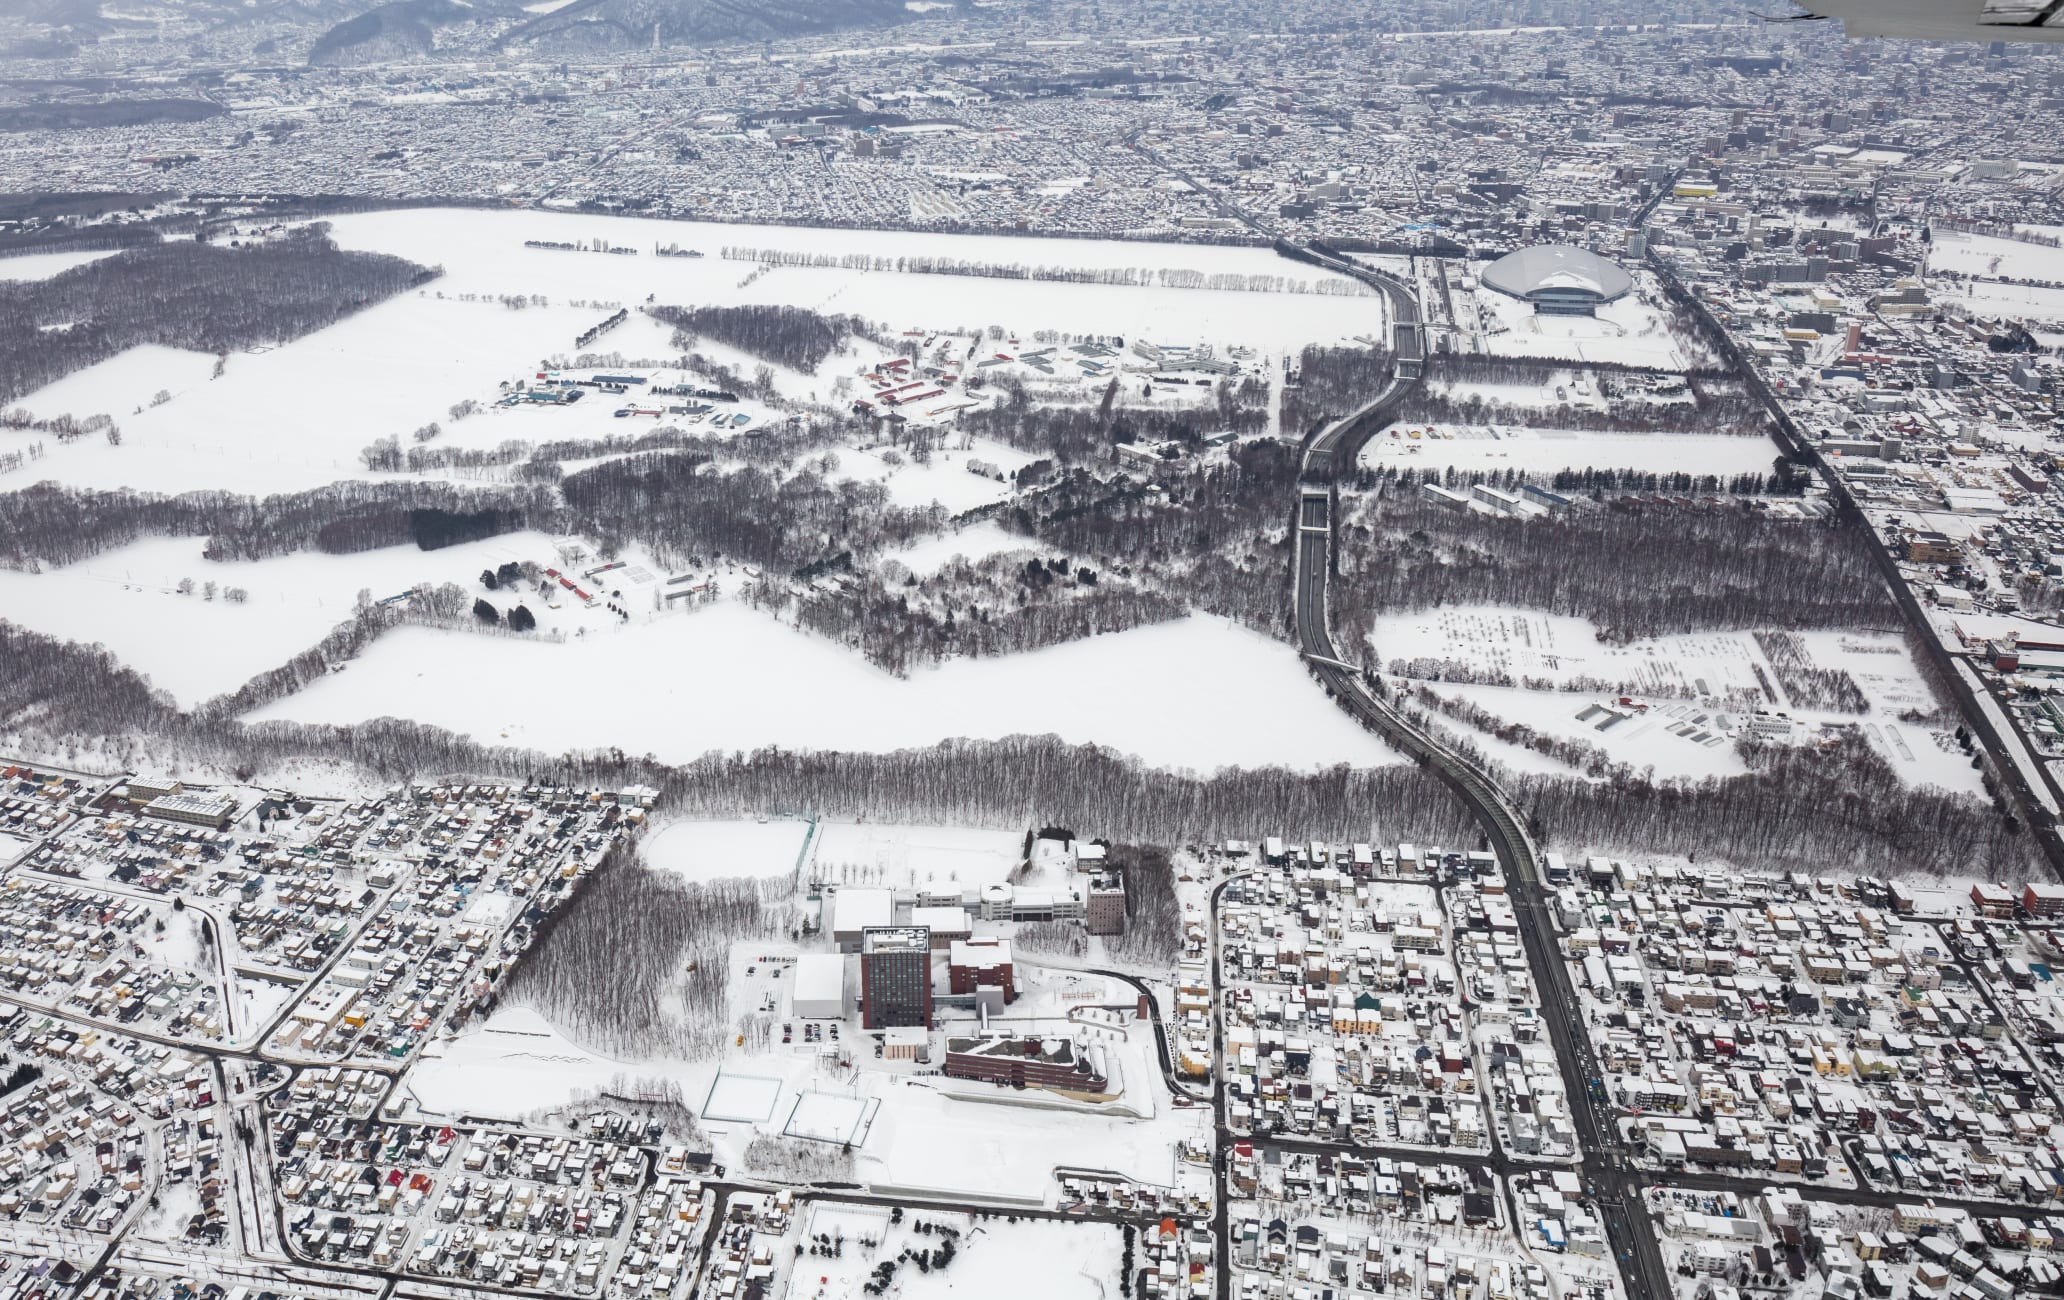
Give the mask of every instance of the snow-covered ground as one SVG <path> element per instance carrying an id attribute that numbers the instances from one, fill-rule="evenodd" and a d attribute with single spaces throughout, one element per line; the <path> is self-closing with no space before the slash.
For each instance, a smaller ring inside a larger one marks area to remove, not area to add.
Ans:
<path id="1" fill-rule="evenodd" d="M 1596 699 L 1582 694 L 1488 686 L 1442 684 L 1435 687 L 1441 694 L 1468 700 L 1505 721 L 1523 723 L 1540 733 L 1596 745 L 1612 757 L 1639 770 L 1652 767 L 1656 779 L 1691 779 L 1742 774 L 1747 769 L 1734 747 L 1712 726 L 1713 711 L 1688 702 L 1655 702 L 1648 713 L 1614 723 L 1607 731 L 1599 728 L 1604 718 L 1583 716 Z M 1567 771 L 1550 757 L 1507 744 L 1493 756 L 1514 766 L 1541 771 Z M 1681 735 L 1671 729 L 1682 723 L 1692 724 L 1693 730 Z"/>
<path id="2" fill-rule="evenodd" d="M 717 256 L 723 246 L 815 254 L 949 258 L 981 263 L 1185 271 L 1280 277 L 1304 283 L 1345 279 L 1252 248 L 671 223 L 532 211 L 408 210 L 340 216 L 331 223 L 340 246 L 396 254 L 446 271 L 439 279 L 289 344 L 230 355 L 222 378 L 210 378 L 215 359 L 161 348 L 139 348 L 23 397 L 18 404 L 40 418 L 108 412 L 122 424 L 121 446 L 90 438 L 50 448 L 36 475 L 68 483 L 174 492 L 210 487 L 257 493 L 295 490 L 366 474 L 358 455 L 370 442 L 439 421 L 445 428 L 438 446 L 491 447 L 503 441 L 634 431 L 652 422 L 613 415 L 620 402 L 599 393 L 566 409 L 494 410 L 454 423 L 449 408 L 466 399 L 491 403 L 503 382 L 529 378 L 546 358 L 572 353 L 575 336 L 625 304 L 789 304 L 862 318 L 901 331 L 999 328 L 1013 338 L 1041 331 L 1253 350 L 1263 357 L 1384 331 L 1382 300 L 1371 296 L 1118 286 L 828 268 L 780 268 L 754 276 L 756 264 Z M 590 345 L 597 352 L 651 360 L 673 355 L 669 331 L 636 315 Z M 787 397 L 835 401 L 834 378 L 854 373 L 866 358 L 850 350 L 809 375 L 776 370 L 776 387 Z M 899 499 L 921 503 L 947 484 L 965 494 L 974 479 L 955 466 L 891 483 Z M 638 257 L 527 248 L 523 242 L 602 240 L 641 249 Z M 758 361 L 702 339 L 695 348 L 750 375 Z M 702 249 L 698 259 L 655 257 L 656 243 Z M 511 310 L 498 300 L 542 295 L 550 305 Z M 766 410 L 747 401 L 736 408 L 760 421 Z M 160 407 L 148 404 L 161 388 L 173 397 Z"/>
<path id="3" fill-rule="evenodd" d="M 0 280 L 25 281 L 48 279 L 67 270 L 113 255 L 116 250 L 110 249 L 37 253 L 0 257 Z"/>
<path id="4" fill-rule="evenodd" d="M 983 520 L 967 527 L 925 539 L 889 556 L 920 577 L 931 576 L 957 557 L 976 563 L 995 555 L 1033 549 L 1039 545 L 1035 540 L 1006 530 L 991 521 Z"/>
<path id="5" fill-rule="evenodd" d="M 1284 277 L 1309 282 L 1346 278 L 1282 258 L 1267 249 L 1155 243 L 674 222 L 537 212 L 452 209 L 356 214 L 333 219 L 334 236 L 342 246 L 387 252 L 446 268 L 445 292 L 542 293 L 553 298 L 609 298 L 641 303 L 651 293 L 662 303 L 785 303 L 894 323 L 897 328 L 953 329 L 998 324 L 1018 333 L 1043 329 L 1123 336 L 1192 338 L 1200 331 L 1285 347 L 1312 338 L 1382 330 L 1380 297 L 1079 285 L 1059 282 L 779 266 L 739 289 L 754 263 L 718 257 L 723 247 L 830 256 L 923 257 L 993 264 L 1101 269 L 1147 268 Z M 636 257 L 523 248 L 531 239 L 564 242 L 604 240 L 641 249 Z M 701 250 L 701 259 L 655 258 L 652 246 L 670 243 Z"/>
<path id="6" fill-rule="evenodd" d="M 898 680 L 843 649 L 737 604 L 722 602 L 698 612 L 627 625 L 559 643 L 405 627 L 383 636 L 349 668 L 261 710 L 254 717 L 348 724 L 379 716 L 404 717 L 470 734 L 477 740 L 561 751 L 609 746 L 679 762 L 715 750 L 747 750 L 765 745 L 870 752 L 932 744 L 944 738 L 1056 733 L 1070 742 L 1103 744 L 1159 766 L 1200 769 L 1278 764 L 1307 769 L 1342 762 L 1371 765 L 1394 761 L 1391 752 L 1330 705 L 1290 653 L 1268 638 L 1215 617 L 1199 616 L 1003 658 L 953 661 Z"/>
<path id="7" fill-rule="evenodd" d="M 795 873 L 809 831 L 808 823 L 790 820 L 751 821 L 691 820 L 670 821 L 647 834 L 642 844 L 642 856 L 649 865 L 694 880 L 782 877 Z"/>
<path id="8" fill-rule="evenodd" d="M 146 343 L 67 375 L 11 404 L 41 419 L 68 413 L 80 417 L 101 414 L 112 416 L 127 438 L 130 429 L 161 423 L 172 405 L 150 406 L 161 392 L 177 400 L 208 384 L 216 359 L 204 353 Z M 60 476 L 53 471 L 59 464 L 98 462 L 98 451 L 115 452 L 100 438 L 81 439 L 67 447 L 48 437 L 43 439 L 48 457 L 36 466 L 37 479 Z M 184 443 L 171 442 L 173 451 L 182 445 L 192 454 L 206 455 L 214 437 L 203 430 L 191 430 Z M 149 477 L 129 478 L 117 473 L 93 479 L 97 485 L 154 488 L 156 481 Z"/>
<path id="9" fill-rule="evenodd" d="M 936 502 L 955 514 L 1000 501 L 1011 495 L 1007 483 L 969 471 L 968 462 L 977 459 L 1000 467 L 1007 475 L 1029 463 L 1034 458 L 1024 452 L 987 439 L 971 439 L 969 451 L 952 449 L 935 452 L 927 466 L 908 462 L 891 467 L 878 451 L 849 448 L 838 451 L 838 477 L 884 483 L 894 504 L 918 509 Z"/>
<path id="10" fill-rule="evenodd" d="M 377 439 L 448 420 L 452 403 L 493 394 L 499 382 L 533 370 L 543 357 L 568 348 L 574 335 L 608 313 L 557 306 L 512 311 L 488 302 L 459 302 L 428 289 L 394 298 L 284 346 L 230 355 L 222 379 L 210 379 L 214 358 L 160 348 L 134 349 L 23 397 L 16 404 L 38 417 L 105 412 L 114 415 L 124 434 L 120 447 L 93 437 L 51 447 L 36 469 L 37 477 L 96 487 L 127 487 L 171 493 L 214 487 L 258 494 L 296 490 L 367 475 L 358 453 Z M 510 421 L 480 417 L 452 426 L 446 440 L 453 445 L 491 444 L 521 435 Z M 161 387 L 174 394 L 163 406 L 146 405 Z"/>
<path id="11" fill-rule="evenodd" d="M 1109 1169 L 1163 1187 L 1178 1182 L 1178 1144 L 1205 1142 L 1211 1118 L 1207 1108 L 1173 1109 L 1152 1061 L 1156 1050 L 1150 1028 L 1135 1024 L 1128 1042 L 1106 1046 L 1122 1063 L 1129 1104 L 1139 1106 L 1145 1117 L 1050 1108 L 1005 1090 L 901 1070 L 838 1065 L 815 1044 L 796 1043 L 734 1053 L 721 1062 L 617 1059 L 589 1050 L 529 1009 L 507 1008 L 455 1038 L 430 1045 L 403 1083 L 406 1098 L 427 1114 L 519 1119 L 565 1105 L 579 1097 L 618 1087 L 642 1096 L 663 1085 L 677 1085 L 701 1117 L 722 1161 L 735 1166 L 753 1136 L 786 1128 L 801 1100 L 821 1115 L 837 1107 L 828 1098 L 877 1103 L 854 1152 L 856 1176 L 870 1185 L 935 1194 L 968 1193 L 1038 1200 L 1055 1194 L 1055 1167 Z"/>
<path id="12" fill-rule="evenodd" d="M 829 882 L 880 885 L 901 889 L 931 885 L 973 886 L 1004 881 L 1024 857 L 1024 832 L 958 827 L 915 827 L 873 823 L 823 822 L 813 851 L 811 869 L 815 878 Z"/>
<path id="13" fill-rule="evenodd" d="M 1745 472 L 1768 473 L 1779 451 L 1767 436 L 1675 433 L 1614 433 L 1514 427 L 1469 428 L 1445 425 L 1397 426 L 1366 444 L 1360 457 L 1363 466 L 1476 471 L 1519 470 L 1542 476 L 1566 469 L 1624 469 L 1728 477 Z"/>
<path id="14" fill-rule="evenodd" d="M 1527 302 L 1481 286 L 1467 295 L 1485 331 L 1469 340 L 1490 354 L 1564 358 L 1591 363 L 1618 363 L 1678 371 L 1691 363 L 1669 331 L 1665 315 L 1638 290 L 1599 307 L 1593 316 L 1541 315 Z M 1469 314 L 1458 293 L 1457 311 Z"/>
<path id="15" fill-rule="evenodd" d="M 527 558 L 549 563 L 549 540 L 536 533 L 518 533 L 429 552 L 407 545 L 342 556 L 309 551 L 245 562 L 212 562 L 203 557 L 204 542 L 197 538 L 152 538 L 112 550 L 76 564 L 34 575 L 0 568 L 0 612 L 13 623 L 62 639 L 102 645 L 185 707 L 238 688 L 252 677 L 286 662 L 352 615 L 360 589 L 378 599 L 403 591 L 419 580 L 473 585 L 481 569 Z M 241 604 L 203 594 L 208 582 L 249 592 Z M 177 592 L 186 578 L 196 585 L 192 595 Z"/>
<path id="16" fill-rule="evenodd" d="M 1541 677 L 1561 683 L 1577 677 L 1629 683 L 1655 693 L 1723 694 L 1736 690 L 1754 690 L 1758 684 L 1749 663 L 1753 640 L 1744 633 L 1701 633 L 1614 646 L 1601 641 L 1589 621 L 1576 617 L 1483 606 L 1459 606 L 1391 615 L 1377 620 L 1370 639 L 1385 665 L 1396 659 L 1446 659 L 1478 672 L 1505 672 L 1517 681 Z"/>
<path id="17" fill-rule="evenodd" d="M 1964 303 L 1978 313 L 2049 323 L 2064 322 L 2064 290 L 2030 285 L 1986 283 L 1977 283 L 1951 290 L 1945 289 L 1939 292 L 1939 297 Z"/>
<path id="18" fill-rule="evenodd" d="M 1927 259 L 1927 271 L 1934 273 L 1947 272 L 1962 275 L 2064 282 L 2064 248 L 1981 235 L 1967 234 L 1938 228 L 1933 231 L 1932 244 Z"/>

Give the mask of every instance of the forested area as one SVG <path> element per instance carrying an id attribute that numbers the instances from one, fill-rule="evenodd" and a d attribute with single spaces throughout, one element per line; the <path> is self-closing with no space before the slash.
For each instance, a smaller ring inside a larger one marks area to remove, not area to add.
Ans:
<path id="1" fill-rule="evenodd" d="M 1795 632 L 1757 631 L 1755 639 L 1767 658 L 1792 706 L 1861 714 L 1868 711 L 1868 703 L 1860 687 L 1848 671 L 1822 668 L 1814 664 L 1809 650 Z"/>
<path id="2" fill-rule="evenodd" d="M 868 553 L 881 546 L 905 544 L 942 526 L 945 512 L 936 507 L 915 510 L 889 505 L 887 489 L 878 483 L 834 478 L 809 466 L 786 473 L 750 465 L 723 470 L 701 454 L 673 452 L 632 455 L 566 476 L 560 484 L 568 507 L 583 530 L 607 547 L 635 539 L 670 557 L 713 553 L 788 573 L 849 553 Z"/>
<path id="3" fill-rule="evenodd" d="M 0 619 L 0 663 L 8 667 L 0 676 L 0 717 L 9 729 L 39 731 L 59 737 L 131 732 L 176 737 L 185 727 L 171 699 L 152 687 L 144 676 L 123 665 L 103 648 L 56 640 Z"/>
<path id="4" fill-rule="evenodd" d="M 1063 570 L 1039 584 L 1026 580 L 1028 562 L 1006 555 L 975 565 L 956 565 L 904 588 L 856 573 L 836 592 L 815 594 L 793 610 L 800 626 L 852 647 L 880 667 L 900 675 L 946 656 L 984 657 L 1016 653 L 1178 618 L 1189 612 L 1189 604 L 1179 596 L 1121 581 L 1098 580 L 1086 583 Z M 745 599 L 760 606 L 785 604 L 780 588 L 763 584 L 747 589 Z"/>
<path id="5" fill-rule="evenodd" d="M 1001 514 L 1001 521 L 1057 550 L 1094 559 L 1102 566 L 1155 589 L 1180 594 L 1189 604 L 1271 632 L 1283 627 L 1288 611 L 1287 514 L 1298 472 L 1297 448 L 1281 441 L 1261 440 L 1235 445 L 1224 462 L 1205 462 L 1163 477 L 1156 493 L 1122 477 L 1106 484 L 1083 472 Z"/>
<path id="6" fill-rule="evenodd" d="M 1120 843 L 1109 846 L 1107 863 L 1121 874 L 1125 882 L 1127 923 L 1124 934 L 1104 939 L 1105 951 L 1115 960 L 1143 967 L 1164 970 L 1172 968 L 1182 953 L 1182 912 L 1174 890 L 1176 868 L 1165 845 Z"/>
<path id="7" fill-rule="evenodd" d="M 9 256 L 36 253 L 81 252 L 127 248 L 156 243 L 162 238 L 158 230 L 139 222 L 125 222 L 117 224 L 70 226 L 53 226 L 32 230 L 8 230 L 0 233 L 0 255 Z"/>
<path id="8" fill-rule="evenodd" d="M 1346 516 L 1333 609 L 1348 642 L 1358 642 L 1380 614 L 1449 605 L 1500 605 L 1586 618 L 1608 643 L 1714 628 L 1896 628 L 1902 622 L 1859 534 L 1831 521 L 1785 521 L 1748 508 L 1700 510 L 1653 506 L 1576 511 L 1529 519 L 1456 510 L 1426 501 L 1414 490 L 1367 496 Z"/>
<path id="9" fill-rule="evenodd" d="M 461 488 L 441 482 L 401 481 L 381 483 L 341 482 L 307 492 L 258 498 L 208 490 L 173 496 L 63 486 L 46 482 L 0 496 L 0 562 L 15 568 L 70 564 L 147 536 L 206 537 L 205 556 L 212 560 L 248 560 L 312 549 L 335 554 L 354 553 L 392 545 L 415 544 L 426 550 L 530 527 L 552 529 L 564 513 L 549 487 Z"/>
<path id="10" fill-rule="evenodd" d="M 1295 383 L 1284 386 L 1281 398 L 1281 427 L 1286 437 L 1299 440 L 1323 425 L 1348 414 L 1373 400 L 1390 384 L 1393 356 L 1387 349 L 1371 347 L 1333 347 L 1313 345 L 1305 347 L 1298 361 Z"/>
<path id="11" fill-rule="evenodd" d="M 804 308 L 782 305 L 749 305 L 689 307 L 657 306 L 644 309 L 657 321 L 675 328 L 674 347 L 687 352 L 699 337 L 706 337 L 773 363 L 810 374 L 851 336 L 868 334 L 869 324 L 856 316 L 825 316 Z"/>
<path id="12" fill-rule="evenodd" d="M 583 1042 L 609 1052 L 645 1059 L 658 1056 L 694 1060 L 716 1055 L 732 1025 L 728 1007 L 729 949 L 733 941 L 786 937 L 798 924 L 794 881 L 719 880 L 693 883 L 646 866 L 633 851 L 618 846 L 567 903 L 545 920 L 498 995 L 500 1001 L 533 1007 L 556 1023 L 573 1027 Z"/>
<path id="13" fill-rule="evenodd" d="M 922 579 L 891 566 L 879 573 L 837 560 L 824 567 L 844 579 L 838 591 L 816 593 L 794 610 L 801 625 L 853 646 L 879 665 L 899 673 L 938 657 L 1008 654 L 1177 618 L 1195 609 L 1220 614 L 1272 635 L 1285 625 L 1288 611 L 1285 505 L 1296 473 L 1296 449 L 1271 439 L 1232 447 L 1228 461 L 1191 462 L 1162 476 L 1156 492 L 1128 476 L 1101 477 L 1079 466 L 1037 493 L 1026 493 L 993 517 L 1043 552 L 950 564 Z M 761 603 L 786 603 L 782 589 L 761 587 L 746 594 Z"/>
<path id="14" fill-rule="evenodd" d="M 1910 788 L 1859 735 L 1831 748 L 1761 746 L 1744 748 L 1752 770 L 1742 777 L 1662 784 L 1629 774 L 1606 784 L 1540 775 L 1511 776 L 1506 784 L 1536 833 L 1554 847 L 1605 849 L 1633 854 L 1678 853 L 1698 861 L 1718 859 L 1746 865 L 1823 872 L 1833 863 L 1860 873 L 1968 874 L 1975 862 L 2002 878 L 2041 877 L 2047 870 L 2032 836 L 1984 801 L 1931 787 Z"/>
<path id="15" fill-rule="evenodd" d="M 231 248 L 185 240 L 142 245 L 38 281 L 0 281 L 0 401 L 12 401 L 70 373 L 145 343 L 215 353 L 293 340 L 433 277 L 436 272 L 388 255 L 340 250 L 321 224 L 311 224 L 275 240 Z"/>

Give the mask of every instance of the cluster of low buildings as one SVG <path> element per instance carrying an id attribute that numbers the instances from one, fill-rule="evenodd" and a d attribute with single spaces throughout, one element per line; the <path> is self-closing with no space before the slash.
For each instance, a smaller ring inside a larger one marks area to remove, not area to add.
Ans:
<path id="1" fill-rule="evenodd" d="M 2040 1204 L 2064 1194 L 2064 1171 L 2050 1134 L 2058 1114 L 2048 934 L 1985 915 L 2003 894 L 2010 915 L 2018 893 L 1994 886 L 1922 890 L 1880 882 L 1737 873 L 1594 858 L 1570 872 L 1551 900 L 1618 1124 L 1658 1169 L 1698 1168 L 1905 1192 L 1981 1196 Z"/>
<path id="2" fill-rule="evenodd" d="M 1532 1152 L 1568 1148 L 1574 1138 L 1557 1102 L 1561 1086 L 1552 1055 L 1542 1043 L 1512 909 L 1490 854 L 1368 846 L 1288 845 L 1270 841 L 1255 866 L 1226 885 L 1216 912 L 1218 981 L 1229 1123 L 1234 1131 L 1425 1147 L 1488 1148 L 1492 1123 L 1504 1127 L 1509 1143 Z"/>
<path id="3" fill-rule="evenodd" d="M 1234 1195 L 1228 1228 L 1233 1281 L 1240 1296 L 1272 1295 L 1278 1285 L 1332 1287 L 1341 1296 L 1398 1295 L 1430 1298 L 1473 1293 L 1497 1279 L 1501 1295 L 1551 1296 L 1546 1272 L 1527 1273 L 1507 1234 L 1510 1227 L 1495 1178 L 1485 1166 L 1413 1162 L 1389 1157 L 1285 1151 L 1266 1144 L 1235 1143 L 1229 1158 Z"/>
<path id="4" fill-rule="evenodd" d="M 1682 1191 L 1657 1186 L 1647 1196 L 1661 1230 L 1665 1257 L 1698 1281 L 1699 1294 L 1729 1300 L 1761 1291 L 1808 1288 L 1839 1300 L 1927 1299 L 1994 1300 L 2064 1295 L 2064 1261 L 2056 1253 L 2064 1224 L 2042 1213 L 1984 1214 L 1923 1200 L 1865 1210 L 1816 1202 L 1793 1189 L 1773 1188 L 1759 1195 Z"/>
<path id="5" fill-rule="evenodd" d="M 222 987 L 213 969 L 196 969 L 200 955 L 191 919 L 148 897 L 114 893 L 24 874 L 0 883 L 0 986 L 35 1006 L 62 1007 L 96 1022 L 148 1028 L 169 1036 L 221 1041 L 227 1034 Z M 162 956 L 167 929 L 179 931 L 176 960 Z"/>
<path id="6" fill-rule="evenodd" d="M 210 1222 L 219 1222 L 216 1141 L 211 1123 L 215 1084 L 204 1061 L 181 1050 L 112 1033 L 74 1028 L 28 1011 L 9 1009 L 0 1019 L 6 1037 L 5 1066 L 0 1069 L 0 1217 L 84 1233 L 109 1234 L 128 1226 L 152 1198 L 188 1188 L 199 1223 L 178 1226 L 198 1240 L 210 1239 Z"/>

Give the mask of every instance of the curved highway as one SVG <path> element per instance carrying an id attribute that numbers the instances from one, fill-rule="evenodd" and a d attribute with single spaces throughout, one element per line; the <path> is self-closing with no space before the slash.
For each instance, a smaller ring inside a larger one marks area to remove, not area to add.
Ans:
<path id="1" fill-rule="evenodd" d="M 1645 1182 L 1622 1147 L 1602 1093 L 1602 1081 L 1565 963 L 1554 943 L 1534 845 L 1516 809 L 1489 776 L 1463 755 L 1401 715 L 1383 696 L 1373 674 L 1339 658 L 1331 638 L 1326 602 L 1339 479 L 1352 474 L 1364 444 L 1390 424 L 1390 412 L 1418 380 L 1418 365 L 1406 373 L 1395 367 L 1384 389 L 1362 408 L 1317 430 L 1303 444 L 1293 560 L 1294 626 L 1300 650 L 1332 697 L 1395 748 L 1433 773 L 1470 808 L 1503 869 L 1548 1032 L 1560 1063 L 1582 1155 L 1581 1171 L 1597 1202 L 1632 1300 L 1667 1300 L 1673 1292 L 1641 1194 Z M 1393 324 L 1417 326 L 1422 316 L 1410 286 L 1395 277 L 1352 262 L 1323 247 L 1277 245 L 1281 252 L 1352 276 L 1380 290 L 1390 305 Z"/>

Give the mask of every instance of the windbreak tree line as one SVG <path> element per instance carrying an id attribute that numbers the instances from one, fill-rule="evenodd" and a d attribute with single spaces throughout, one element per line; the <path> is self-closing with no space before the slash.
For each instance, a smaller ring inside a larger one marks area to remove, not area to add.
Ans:
<path id="1" fill-rule="evenodd" d="M 1663 783 L 1629 773 L 1601 785 L 1576 776 L 1519 775 L 1507 785 L 1517 804 L 1550 845 L 1583 845 L 1631 853 L 1677 853 L 1759 867 L 1823 872 L 1834 862 L 1868 875 L 1908 872 L 1945 876 L 1968 873 L 1975 861 L 2008 878 L 2045 874 L 2044 861 L 2030 834 L 1995 804 L 1931 786 L 1911 787 L 1859 736 L 1833 747 L 1743 746 L 1752 771 L 1742 776 Z"/>
<path id="2" fill-rule="evenodd" d="M 1287 436 L 1297 438 L 1374 400 L 1390 385 L 1393 357 L 1388 349 L 1377 347 L 1307 346 L 1298 357 L 1297 382 L 1282 389 L 1281 426 Z"/>

